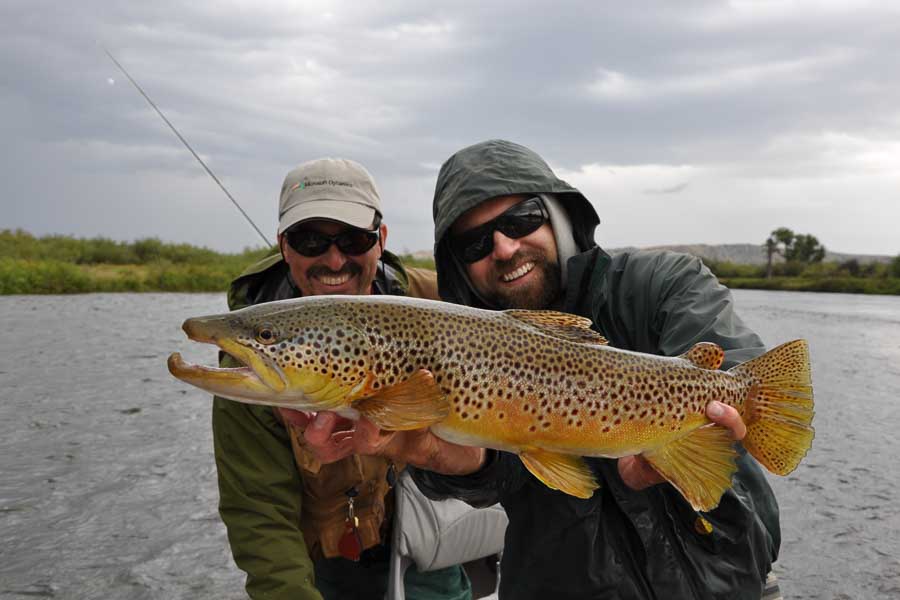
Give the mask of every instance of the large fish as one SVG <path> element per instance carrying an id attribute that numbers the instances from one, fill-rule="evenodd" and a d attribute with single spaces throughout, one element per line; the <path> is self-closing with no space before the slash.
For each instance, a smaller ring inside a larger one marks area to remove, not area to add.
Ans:
<path id="1" fill-rule="evenodd" d="M 748 427 L 743 446 L 771 472 L 783 475 L 792 471 L 809 450 L 813 437 L 813 401 L 806 341 L 792 341 L 728 371 L 719 371 L 725 352 L 713 343 L 699 343 L 678 358 L 657 356 L 611 348 L 586 318 L 550 311 L 488 311 L 433 301 L 383 296 L 320 296 L 261 304 L 221 315 L 187 319 L 182 327 L 192 340 L 215 344 L 246 366 L 228 369 L 186 364 L 177 353 L 168 358 L 173 376 L 215 394 L 238 401 L 312 411 L 331 410 L 350 416 L 364 415 L 383 429 L 406 430 L 429 426 L 436 435 L 451 442 L 515 452 L 534 476 L 550 487 L 586 499 L 599 484 L 581 456 L 616 457 L 640 454 L 698 510 L 714 509 L 736 470 L 734 443 L 727 429 L 712 424 L 704 414 L 707 403 L 716 399 L 737 408 Z"/>

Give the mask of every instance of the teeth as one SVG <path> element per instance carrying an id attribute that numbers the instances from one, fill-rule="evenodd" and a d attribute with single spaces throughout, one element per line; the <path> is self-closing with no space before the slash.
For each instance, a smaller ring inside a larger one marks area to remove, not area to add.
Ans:
<path id="1" fill-rule="evenodd" d="M 522 277 L 531 271 L 535 266 L 533 262 L 528 262 L 523 265 L 514 271 L 502 276 L 503 282 L 510 282 Z"/>
<path id="2" fill-rule="evenodd" d="M 319 279 L 323 284 L 334 286 L 340 285 L 346 282 L 351 278 L 351 274 L 344 274 L 337 276 L 320 276 Z"/>

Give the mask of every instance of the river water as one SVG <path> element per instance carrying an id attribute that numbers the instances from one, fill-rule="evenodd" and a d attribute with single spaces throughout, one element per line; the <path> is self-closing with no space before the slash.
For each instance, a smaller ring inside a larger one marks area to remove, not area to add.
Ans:
<path id="1" fill-rule="evenodd" d="M 172 379 L 164 366 L 169 352 L 180 351 L 188 361 L 214 363 L 212 347 L 189 343 L 179 328 L 184 317 L 224 311 L 224 297 L 206 294 L 103 294 L 76 296 L 0 296 L 3 339 L 0 354 L 0 598 L 131 599 L 243 599 L 243 575 L 233 566 L 216 508 L 217 499 L 207 394 Z M 900 465 L 897 458 L 900 448 L 900 298 L 737 290 L 735 295 L 738 311 L 770 346 L 802 336 L 810 341 L 816 397 L 816 437 L 812 451 L 798 469 L 786 478 L 771 477 L 782 509 L 783 548 L 776 567 L 786 598 L 841 599 L 900 598 Z"/>

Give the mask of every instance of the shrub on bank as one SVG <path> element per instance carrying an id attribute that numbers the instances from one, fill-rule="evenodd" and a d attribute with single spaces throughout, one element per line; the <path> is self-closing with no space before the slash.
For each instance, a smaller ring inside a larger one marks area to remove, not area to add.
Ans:
<path id="1" fill-rule="evenodd" d="M 431 270 L 435 270 L 435 262 L 433 257 L 421 258 L 417 258 L 409 254 L 404 254 L 399 256 L 399 257 L 404 265 L 409 267 L 422 268 Z"/>
<path id="2" fill-rule="evenodd" d="M 752 278 L 763 277 L 765 274 L 765 265 L 740 264 L 722 261 L 709 261 L 704 259 L 704 263 L 717 277 L 722 278 L 733 277 Z"/>
<path id="3" fill-rule="evenodd" d="M 77 293 L 91 291 L 91 280 L 83 271 L 73 264 L 49 260 L 37 261 L 0 258 L 0 294 L 54 294 Z"/>
<path id="4" fill-rule="evenodd" d="M 162 262 L 152 265 L 125 265 L 115 268 L 80 265 L 48 260 L 24 260 L 0 258 L 0 295 L 25 294 L 64 294 L 101 292 L 225 292 L 231 280 L 239 274 L 243 267 L 239 265 L 233 266 L 176 265 Z"/>
<path id="5" fill-rule="evenodd" d="M 239 270 L 233 270 L 204 266 L 161 264 L 150 267 L 146 281 L 147 287 L 156 291 L 201 292 L 226 291 L 230 282 L 239 274 Z"/>
<path id="6" fill-rule="evenodd" d="M 719 280 L 726 286 L 736 289 L 756 289 L 793 291 L 875 294 L 900 295 L 900 279 L 892 278 L 865 278 L 842 276 L 835 276 L 818 279 L 800 278 L 723 278 Z"/>
<path id="7" fill-rule="evenodd" d="M 13 230 L 0 230 L 0 257 L 27 260 L 50 261 L 86 265 L 105 264 L 124 265 L 147 264 L 166 262 L 178 264 L 246 266 L 270 253 L 270 248 L 245 249 L 242 253 L 232 254 L 220 253 L 210 249 L 191 245 L 166 243 L 157 238 L 144 238 L 131 243 L 115 241 L 107 238 L 76 239 L 70 236 L 51 235 L 38 238 L 21 229 Z"/>

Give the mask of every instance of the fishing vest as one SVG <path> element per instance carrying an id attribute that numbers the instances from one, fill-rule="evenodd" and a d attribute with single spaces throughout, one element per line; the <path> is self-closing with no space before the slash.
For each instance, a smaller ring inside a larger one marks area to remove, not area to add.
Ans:
<path id="1" fill-rule="evenodd" d="M 302 428 L 283 423 L 278 412 L 273 410 L 274 415 L 288 430 L 295 460 L 302 480 L 300 525 L 310 557 L 334 558 L 340 556 L 338 546 L 348 514 L 348 490 L 355 488 L 354 512 L 359 521 L 358 528 L 362 549 L 367 549 L 389 540 L 393 509 L 393 496 L 387 476 L 391 461 L 381 457 L 352 455 L 330 464 L 321 464 L 306 444 Z M 229 302 L 232 308 L 295 296 L 296 292 L 286 276 L 286 264 L 277 256 L 258 264 L 257 270 L 252 268 L 236 281 L 229 294 Z M 381 265 L 374 285 L 379 293 L 438 300 L 436 272 L 424 269 L 402 267 L 397 259 L 385 251 L 385 263 Z M 395 462 L 394 468 L 398 475 L 405 465 Z"/>

